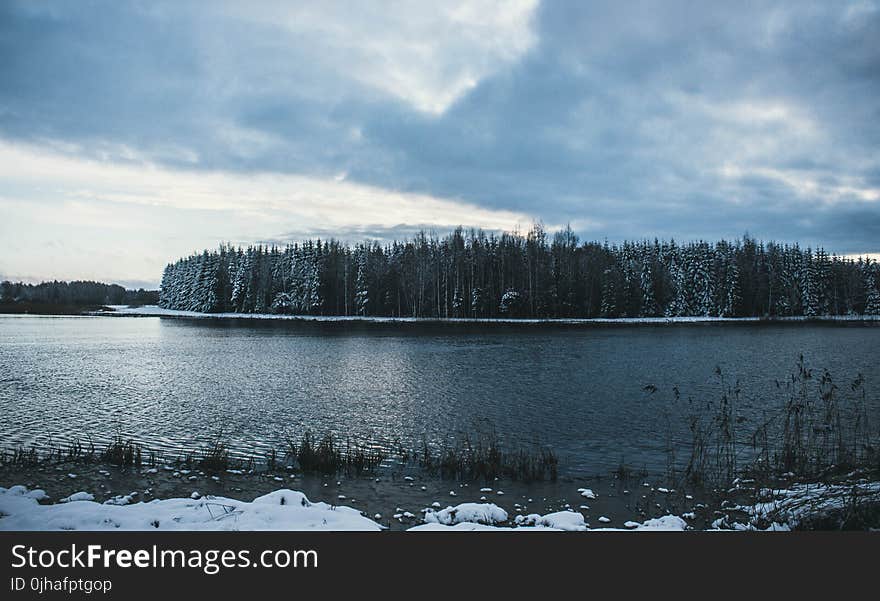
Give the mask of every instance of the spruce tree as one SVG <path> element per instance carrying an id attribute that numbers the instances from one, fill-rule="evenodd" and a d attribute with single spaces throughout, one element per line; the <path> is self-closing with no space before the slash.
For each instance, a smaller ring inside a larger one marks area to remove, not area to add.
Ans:
<path id="1" fill-rule="evenodd" d="M 370 306 L 369 291 L 367 282 L 366 265 L 366 261 L 365 254 L 362 252 L 359 257 L 358 264 L 358 268 L 355 285 L 355 306 L 357 314 L 361 316 L 367 316 L 369 313 L 369 304 Z"/>
<path id="2" fill-rule="evenodd" d="M 869 263 L 865 271 L 865 280 L 864 284 L 866 289 L 866 295 L 865 314 L 870 315 L 880 315 L 880 282 L 878 276 L 878 263 Z"/>

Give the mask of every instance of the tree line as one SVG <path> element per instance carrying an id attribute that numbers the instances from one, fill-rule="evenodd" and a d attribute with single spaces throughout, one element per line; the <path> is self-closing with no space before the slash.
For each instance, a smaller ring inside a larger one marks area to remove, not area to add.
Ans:
<path id="1" fill-rule="evenodd" d="M 444 238 L 422 232 L 410 239 L 388 243 L 366 242 L 351 246 L 335 240 L 313 240 L 282 246 L 255 245 L 243 248 L 225 244 L 169 263 L 163 272 L 159 303 L 165 308 L 206 312 L 270 313 L 337 316 L 566 318 L 688 316 L 798 316 L 880 314 L 880 269 L 876 261 L 847 258 L 793 244 L 763 243 L 747 236 L 739 240 L 711 242 L 640 241 L 623 243 L 581 242 L 569 227 L 549 235 L 540 223 L 525 233 L 492 234 L 459 228 Z"/>
<path id="2" fill-rule="evenodd" d="M 29 284 L 18 282 L 3 281 L 0 285 L 0 304 L 11 308 L 34 305 L 40 306 L 76 307 L 129 304 L 155 304 L 158 300 L 158 292 L 141 289 L 135 290 L 128 290 L 119 285 L 90 281 L 57 281 Z"/>

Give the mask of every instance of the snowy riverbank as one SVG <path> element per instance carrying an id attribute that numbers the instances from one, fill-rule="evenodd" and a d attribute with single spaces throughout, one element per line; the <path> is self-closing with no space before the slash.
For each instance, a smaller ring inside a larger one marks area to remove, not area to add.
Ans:
<path id="1" fill-rule="evenodd" d="M 609 527 L 610 518 L 599 517 L 597 527 L 591 527 L 582 512 L 571 508 L 545 513 L 510 513 L 496 503 L 485 500 L 443 506 L 436 502 L 413 513 L 398 507 L 394 516 L 373 515 L 347 505 L 311 501 L 303 492 L 282 488 L 246 501 L 219 495 L 203 495 L 195 490 L 186 497 L 147 500 L 137 492 L 95 500 L 99 497 L 83 489 L 56 500 L 42 489 L 16 485 L 8 488 L 0 487 L 0 530 L 16 531 L 65 530 L 108 531 L 119 530 L 248 531 L 252 530 L 305 531 L 380 531 L 389 529 L 387 518 L 404 523 L 407 531 L 560 531 L 575 532 L 598 531 L 687 531 L 701 528 L 694 525 L 694 512 L 659 514 L 653 518 L 624 522 L 622 527 Z M 809 529 L 835 528 L 840 512 L 875 512 L 880 504 L 880 482 L 863 480 L 847 485 L 795 484 L 783 489 L 761 491 L 762 501 L 752 505 L 737 505 L 724 501 L 714 521 L 703 526 L 709 530 L 746 531 L 788 531 L 799 527 Z M 589 489 L 578 489 L 585 499 L 596 500 L 596 493 Z M 864 527 L 872 523 L 870 516 Z"/>
<path id="2" fill-rule="evenodd" d="M 134 469 L 100 464 L 77 464 L 68 462 L 34 467 L 10 466 L 0 469 L 0 507 L 0 530 L 334 530 L 357 531 L 404 530 L 422 531 L 445 530 L 593 531 L 598 530 L 716 530 L 749 531 L 875 529 L 880 509 L 880 481 L 874 472 L 854 472 L 834 483 L 804 483 L 793 477 L 770 488 L 751 480 L 737 479 L 727 494 L 674 490 L 637 479 L 626 482 L 602 478 L 587 488 L 573 480 L 526 484 L 510 481 L 479 484 L 402 476 L 335 478 L 278 472 L 274 474 L 232 469 L 212 475 L 196 468 L 172 465 Z"/>
<path id="3" fill-rule="evenodd" d="M 523 481 L 507 479 L 451 480 L 407 469 L 388 469 L 368 475 L 303 473 L 286 468 L 270 471 L 242 467 L 206 471 L 196 464 L 176 462 L 137 467 L 124 467 L 99 461 L 69 461 L 48 460 L 38 463 L 0 463 L 0 486 L 11 489 L 20 484 L 31 490 L 43 490 L 42 503 L 58 503 L 65 499 L 88 500 L 111 505 L 126 505 L 172 499 L 190 500 L 195 491 L 199 497 L 226 498 L 250 501 L 282 489 L 297 490 L 306 497 L 354 508 L 387 530 L 406 530 L 418 525 L 436 523 L 454 527 L 460 522 L 510 526 L 525 525 L 562 526 L 553 516 L 562 516 L 569 529 L 585 529 L 589 527 L 622 528 L 667 515 L 689 515 L 688 524 L 695 529 L 706 528 L 714 518 L 697 491 L 672 491 L 655 487 L 641 479 L 596 478 Z M 475 515 L 485 515 L 487 519 L 475 520 Z"/>
<path id="4" fill-rule="evenodd" d="M 195 492 L 191 497 L 137 502 L 128 494 L 98 504 L 90 493 L 81 491 L 53 504 L 40 503 L 48 501 L 46 493 L 41 489 L 30 490 L 21 485 L 0 489 L 0 530 L 30 531 L 43 530 L 134 530 L 138 531 L 167 530 L 203 531 L 216 530 L 276 530 L 379 531 L 384 527 L 354 508 L 310 501 L 303 493 L 287 489 L 280 489 L 247 502 L 224 497 L 202 496 Z M 552 514 L 522 516 L 508 526 L 508 513 L 492 503 L 466 503 L 439 510 L 428 508 L 422 510 L 424 524 L 409 528 L 413 531 L 433 531 L 444 530 L 585 531 L 589 529 L 582 515 L 573 511 L 556 512 Z M 627 523 L 627 531 L 683 531 L 688 526 L 682 518 L 670 515 L 637 523 Z M 597 528 L 593 530 L 616 530 L 612 528 Z"/>
<path id="5" fill-rule="evenodd" d="M 265 314 L 233 313 L 205 313 L 165 309 L 157 306 L 132 307 L 123 305 L 112 305 L 113 312 L 92 312 L 91 315 L 114 316 L 190 318 L 199 319 L 231 319 L 280 320 L 320 322 L 409 323 L 494 324 L 529 325 L 618 325 L 641 324 L 649 325 L 666 324 L 720 323 L 813 322 L 880 322 L 880 316 L 864 315 L 829 316 L 805 317 L 778 317 L 770 318 L 748 317 L 732 318 L 707 316 L 673 317 L 611 318 L 568 319 L 456 318 L 337 316 Z"/>

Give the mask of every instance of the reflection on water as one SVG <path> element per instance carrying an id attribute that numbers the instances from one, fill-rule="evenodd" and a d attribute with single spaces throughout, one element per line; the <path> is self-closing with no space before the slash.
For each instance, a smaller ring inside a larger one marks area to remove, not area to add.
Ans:
<path id="1" fill-rule="evenodd" d="M 876 360 L 880 344 L 880 328 L 863 326 L 793 325 L 719 325 L 637 326 L 570 330 L 398 328 L 386 326 L 357 331 L 319 324 L 194 321 L 152 318 L 0 317 L 0 445 L 7 447 L 46 441 L 60 442 L 90 434 L 100 443 L 118 432 L 169 453 L 183 445 L 201 445 L 220 434 L 242 454 L 279 445 L 307 429 L 416 445 L 423 439 L 436 443 L 463 432 L 494 430 L 504 440 L 515 443 L 539 442 L 552 446 L 560 456 L 564 473 L 595 473 L 614 468 L 622 461 L 656 470 L 664 465 L 665 420 L 673 385 L 694 398 L 718 397 L 716 365 L 743 385 L 740 415 L 755 415 L 778 394 L 773 381 L 790 375 L 801 352 L 810 366 L 829 369 L 840 383 L 864 373 L 874 417 L 880 415 L 880 372 Z M 683 423 L 673 415 L 677 436 L 684 436 Z M 654 395 L 642 390 L 649 383 L 659 387 Z"/>

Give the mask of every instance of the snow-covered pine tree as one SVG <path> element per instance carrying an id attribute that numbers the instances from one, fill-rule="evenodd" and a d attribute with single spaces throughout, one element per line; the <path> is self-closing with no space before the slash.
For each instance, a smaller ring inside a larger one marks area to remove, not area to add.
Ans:
<path id="1" fill-rule="evenodd" d="M 813 260 L 814 268 L 813 284 L 818 288 L 816 292 L 818 300 L 818 314 L 827 315 L 833 312 L 835 301 L 835 296 L 833 288 L 833 281 L 831 275 L 831 261 L 829 256 L 825 250 L 821 247 L 816 250 Z"/>
<path id="2" fill-rule="evenodd" d="M 471 300 L 471 311 L 474 317 L 484 317 L 486 305 L 487 304 L 485 291 L 480 286 L 476 286 L 472 289 Z"/>
<path id="3" fill-rule="evenodd" d="M 814 262 L 812 249 L 808 248 L 804 253 L 803 268 L 803 273 L 801 281 L 803 287 L 802 296 L 802 312 L 804 316 L 812 317 L 820 314 L 819 295 L 819 282 L 820 278 L 815 261 Z"/>
<path id="4" fill-rule="evenodd" d="M 795 277 L 792 271 L 792 263 L 790 259 L 790 251 L 788 246 L 784 246 L 780 251 L 778 263 L 774 272 L 776 274 L 775 299 L 775 314 L 779 316 L 788 316 L 792 314 L 792 283 Z"/>
<path id="5" fill-rule="evenodd" d="M 250 279 L 250 267 L 251 257 L 250 248 L 245 252 L 240 252 L 240 257 L 237 269 L 233 279 L 232 292 L 230 303 L 231 307 L 234 312 L 246 312 L 245 300 L 248 296 L 248 291 Z"/>
<path id="6" fill-rule="evenodd" d="M 650 317 L 658 315 L 659 312 L 654 292 L 654 277 L 650 262 L 646 259 L 642 264 L 640 276 L 640 286 L 642 298 L 641 312 L 640 315 L 644 317 Z"/>
<path id="7" fill-rule="evenodd" d="M 355 308 L 357 315 L 364 316 L 368 316 L 370 307 L 369 289 L 367 279 L 366 252 L 363 248 L 358 257 L 358 267 L 355 285 Z"/>
<path id="8" fill-rule="evenodd" d="M 718 315 L 715 298 L 716 286 L 714 271 L 714 254 L 710 246 L 704 242 L 700 242 L 696 248 L 693 264 L 693 287 L 695 306 L 693 306 L 694 314 L 702 316 Z"/>
<path id="9" fill-rule="evenodd" d="M 272 302 L 271 309 L 272 313 L 281 314 L 290 314 L 294 312 L 294 306 L 295 307 L 292 296 L 289 292 L 278 292 Z"/>
<path id="10" fill-rule="evenodd" d="M 321 285 L 322 250 L 320 239 L 312 256 L 309 289 L 310 293 L 309 298 L 309 313 L 315 315 L 321 315 L 324 301 L 322 294 Z"/>
<path id="11" fill-rule="evenodd" d="M 173 265 L 169 263 L 164 269 L 160 285 L 159 306 L 165 308 L 173 308 L 172 287 L 172 281 L 174 277 Z"/>
<path id="12" fill-rule="evenodd" d="M 220 300 L 217 296 L 218 281 L 217 279 L 219 267 L 219 257 L 215 254 L 204 250 L 200 262 L 200 273 L 197 298 L 194 299 L 194 310 L 207 313 L 215 312 L 219 310 Z"/>
<path id="13" fill-rule="evenodd" d="M 672 317 L 676 315 L 678 310 L 678 288 L 680 277 L 680 264 L 679 249 L 673 239 L 665 249 L 663 257 L 663 265 L 666 276 L 668 287 L 668 298 L 666 304 L 660 308 L 666 317 Z"/>
<path id="14" fill-rule="evenodd" d="M 258 268 L 255 273 L 256 281 L 253 310 L 254 313 L 267 313 L 271 304 L 271 294 L 272 284 L 270 251 L 268 247 L 264 247 L 260 246 L 258 250 Z"/>
<path id="15" fill-rule="evenodd" d="M 290 250 L 291 260 L 288 289 L 289 298 L 291 305 L 290 312 L 296 314 L 307 314 L 308 302 L 307 296 L 308 290 L 306 272 L 305 268 L 307 264 L 304 248 L 295 243 Z"/>
<path id="16" fill-rule="evenodd" d="M 452 316 L 458 318 L 463 316 L 464 304 L 464 300 L 462 296 L 460 285 L 456 285 L 454 289 L 452 301 Z"/>
<path id="17" fill-rule="evenodd" d="M 719 305 L 719 316 L 726 317 L 735 317 L 742 302 L 742 297 L 740 285 L 740 276 L 738 263 L 736 259 L 735 250 L 731 247 L 726 247 L 721 255 L 723 275 L 721 286 L 721 301 Z"/>
<path id="18" fill-rule="evenodd" d="M 522 295 L 517 291 L 509 287 L 503 294 L 499 304 L 499 310 L 502 315 L 513 317 L 517 317 L 522 309 L 523 301 Z"/>
<path id="19" fill-rule="evenodd" d="M 875 262 L 868 262 L 865 269 L 864 283 L 866 291 L 865 315 L 880 315 L 880 266 Z"/>
<path id="20" fill-rule="evenodd" d="M 693 245 L 682 245 L 679 249 L 673 268 L 674 296 L 668 313 L 672 316 L 691 316 L 696 314 L 697 308 L 695 297 L 695 280 L 697 269 L 697 257 Z"/>
<path id="21" fill-rule="evenodd" d="M 614 274 L 612 269 L 609 268 L 604 270 L 600 313 L 603 318 L 612 318 L 618 316 L 617 297 L 617 293 Z"/>

